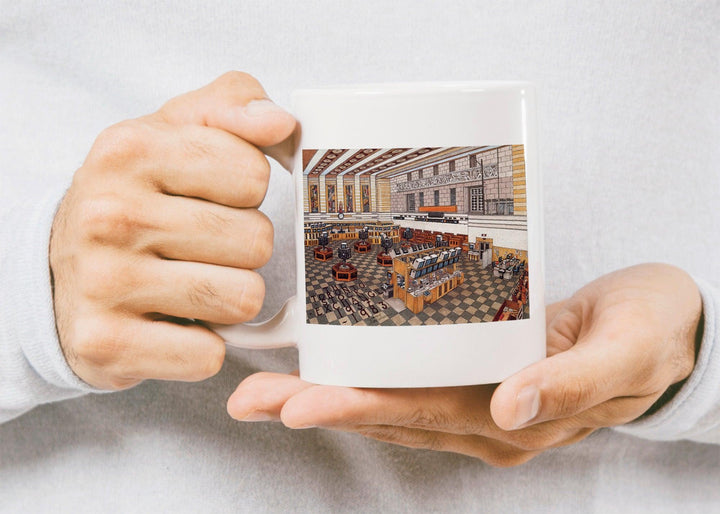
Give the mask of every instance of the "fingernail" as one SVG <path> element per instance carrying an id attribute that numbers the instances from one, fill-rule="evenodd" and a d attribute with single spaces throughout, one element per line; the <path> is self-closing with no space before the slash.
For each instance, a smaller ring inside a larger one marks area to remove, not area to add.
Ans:
<path id="1" fill-rule="evenodd" d="M 536 417 L 539 412 L 540 406 L 540 391 L 535 385 L 525 386 L 518 394 L 516 402 L 516 411 L 513 429 L 515 429 L 527 423 Z"/>
<path id="2" fill-rule="evenodd" d="M 265 412 L 256 410 L 251 412 L 243 418 L 242 417 L 241 421 L 246 422 L 255 422 L 272 421 L 274 420 L 273 416 Z"/>
<path id="3" fill-rule="evenodd" d="M 244 113 L 250 117 L 256 117 L 263 116 L 270 113 L 274 113 L 287 112 L 269 99 L 252 100 L 246 105 L 244 107 Z"/>

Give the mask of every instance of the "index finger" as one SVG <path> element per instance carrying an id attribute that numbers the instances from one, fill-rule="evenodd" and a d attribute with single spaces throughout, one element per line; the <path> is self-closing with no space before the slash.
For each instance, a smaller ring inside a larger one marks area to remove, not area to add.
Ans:
<path id="1" fill-rule="evenodd" d="M 290 398 L 283 408 L 282 419 L 285 424 L 293 428 L 309 426 L 329 426 L 349 424 L 380 425 L 390 425 L 437 430 L 450 433 L 491 435 L 496 429 L 489 412 L 489 405 L 493 386 L 476 386 L 409 389 L 362 389 L 331 386 L 315 386 L 304 390 Z"/>
<path id="2" fill-rule="evenodd" d="M 295 129 L 296 121 L 292 115 L 272 102 L 259 82 L 247 73 L 233 71 L 223 75 L 211 83 L 197 90 L 186 93 L 170 100 L 154 115 L 162 120 L 172 124 L 184 125 L 189 124 L 214 127 L 227 131 L 258 147 L 271 147 L 279 144 L 288 139 Z"/>
<path id="3" fill-rule="evenodd" d="M 436 430 L 460 434 L 498 435 L 504 432 L 495 425 L 489 413 L 489 404 L 493 386 L 483 386 L 413 389 L 366 389 L 313 385 L 291 376 L 268 373 L 260 373 L 244 381 L 233 394 L 228 402 L 230 414 L 237 419 L 254 412 L 267 412 L 266 419 L 280 419 L 290 428 L 328 427 L 352 425 L 393 425 Z"/>

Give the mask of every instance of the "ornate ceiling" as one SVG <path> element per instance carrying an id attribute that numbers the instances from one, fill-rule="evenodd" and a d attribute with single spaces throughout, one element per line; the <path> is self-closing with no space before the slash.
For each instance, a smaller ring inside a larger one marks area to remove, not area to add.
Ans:
<path id="1" fill-rule="evenodd" d="M 430 147 L 379 149 L 375 148 L 355 149 L 303 150 L 303 174 L 313 177 L 324 175 L 328 177 L 363 175 L 367 176 L 374 175 L 378 178 L 383 177 L 389 177 L 418 169 L 430 167 L 441 162 L 488 150 L 493 147 L 457 147 L 435 148 Z"/>

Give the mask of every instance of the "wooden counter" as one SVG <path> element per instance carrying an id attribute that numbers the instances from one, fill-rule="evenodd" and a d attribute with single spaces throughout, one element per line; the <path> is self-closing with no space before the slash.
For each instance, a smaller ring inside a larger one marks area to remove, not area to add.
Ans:
<path id="1" fill-rule="evenodd" d="M 393 269 L 391 281 L 393 285 L 393 296 L 405 302 L 406 307 L 416 314 L 422 311 L 425 303 L 433 303 L 460 285 L 464 282 L 464 277 L 462 274 L 436 286 L 429 289 L 430 295 L 421 294 L 416 296 L 406 292 L 411 280 L 409 272 L 413 269 L 410 263 L 420 256 L 424 256 L 439 252 L 440 249 L 432 248 L 415 252 L 393 259 Z M 443 268 L 448 274 L 453 274 L 457 268 L 457 264 L 453 263 Z M 398 277 L 402 277 L 404 283 L 404 287 L 398 286 Z"/>

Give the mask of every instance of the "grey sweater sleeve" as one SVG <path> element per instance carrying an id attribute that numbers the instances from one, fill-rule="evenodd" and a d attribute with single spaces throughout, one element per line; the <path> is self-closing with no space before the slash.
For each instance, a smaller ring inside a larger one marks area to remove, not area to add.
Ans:
<path id="1" fill-rule="evenodd" d="M 696 280 L 703 299 L 704 320 L 703 335 L 695 367 L 691 375 L 668 403 L 651 415 L 622 426 L 616 427 L 617 431 L 653 440 L 671 440 L 686 439 L 699 442 L 720 444 L 720 344 L 718 331 L 720 294 L 717 288 L 701 280 Z"/>
<path id="2" fill-rule="evenodd" d="M 0 423 L 16 417 L 40 404 L 79 396 L 93 389 L 78 378 L 67 365 L 60 347 L 55 326 L 48 256 L 49 236 L 56 209 L 64 192 L 64 185 L 54 185 L 31 197 L 8 198 L 8 191 L 0 196 L 0 325 Z"/>

